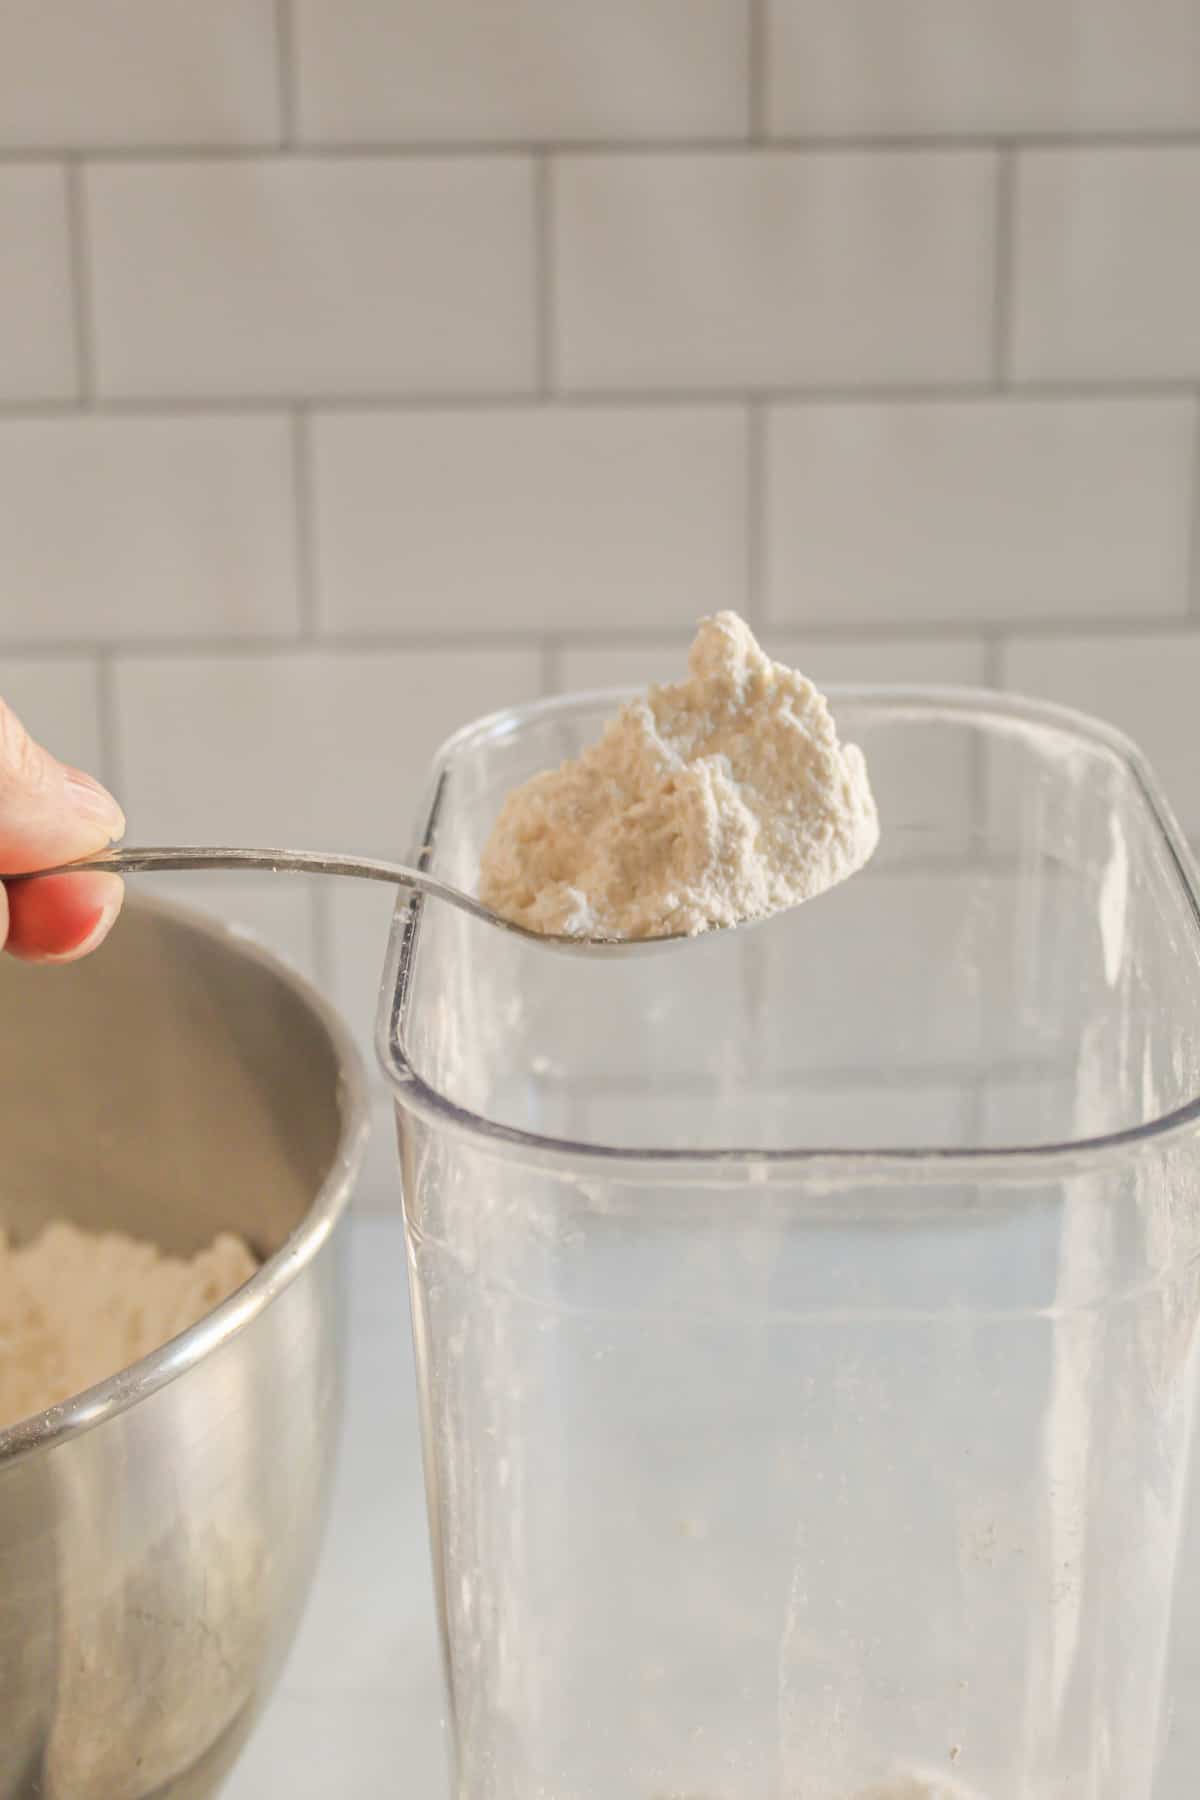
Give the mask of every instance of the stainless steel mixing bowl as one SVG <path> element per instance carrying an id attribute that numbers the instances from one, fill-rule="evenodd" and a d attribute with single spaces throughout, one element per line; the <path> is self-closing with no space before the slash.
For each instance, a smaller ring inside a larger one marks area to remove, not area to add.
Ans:
<path id="1" fill-rule="evenodd" d="M 100 953 L 77 966 L 35 969 L 0 958 L 0 1222 L 20 1240 L 52 1216 L 143 1235 L 178 1253 L 195 1250 L 224 1228 L 242 1232 L 267 1261 L 246 1287 L 167 1347 L 76 1399 L 0 1432 L 0 1800 L 191 1800 L 215 1791 L 258 1715 L 297 1624 L 318 1549 L 340 1422 L 343 1353 L 343 1213 L 366 1136 L 362 1065 L 343 1028 L 316 994 L 272 957 L 200 917 L 130 895 L 121 923 Z"/>

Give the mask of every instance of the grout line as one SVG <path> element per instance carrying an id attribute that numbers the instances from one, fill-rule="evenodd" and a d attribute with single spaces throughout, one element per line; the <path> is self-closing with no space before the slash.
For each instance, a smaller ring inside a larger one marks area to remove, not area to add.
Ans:
<path id="1" fill-rule="evenodd" d="M 81 417 L 84 409 L 82 396 L 78 393 L 73 399 L 49 399 L 38 401 L 5 401 L 0 398 L 0 422 L 22 423 Z M 73 306 L 73 333 L 75 337 L 74 347 L 78 373 L 79 354 L 77 330 L 78 322 L 74 315 L 78 309 Z M 76 288 L 74 277 L 71 273 L 72 289 Z"/>
<path id="2" fill-rule="evenodd" d="M 553 394 L 555 381 L 555 356 L 554 333 L 556 292 L 553 243 L 554 215 L 553 173 L 548 157 L 538 153 L 533 164 L 534 287 L 536 379 L 537 394 L 546 399 Z"/>
<path id="3" fill-rule="evenodd" d="M 66 161 L 64 169 L 68 250 L 68 268 L 71 291 L 73 332 L 78 391 L 81 403 L 87 407 L 94 399 L 96 387 L 94 341 L 86 211 L 82 166 L 77 158 Z"/>
<path id="4" fill-rule="evenodd" d="M 595 630 L 560 624 L 515 629 L 321 633 L 304 643 L 289 635 L 231 634 L 49 639 L 0 632 L 0 653 L 10 657 L 49 660 L 104 656 L 162 660 L 207 655 L 217 660 L 248 656 L 270 657 L 315 653 L 332 656 L 431 651 L 472 654 L 497 650 L 543 651 L 549 636 L 557 653 L 567 649 L 675 649 L 686 643 L 691 625 L 682 621 L 675 627 Z M 771 619 L 768 626 L 774 642 L 895 644 L 988 643 L 990 633 L 1041 640 L 1116 641 L 1158 640 L 1197 634 L 1198 619 L 1191 613 L 1140 619 L 1130 615 L 1097 622 L 1095 618 L 1065 618 L 898 621 L 883 617 L 866 621 Z"/>
<path id="5" fill-rule="evenodd" d="M 278 416 L 300 405 L 311 413 L 472 413 L 482 411 L 536 411 L 546 400 L 531 388 L 487 392 L 269 394 L 258 397 L 208 395 L 97 399 L 87 410 L 113 418 L 196 417 L 219 415 L 255 417 Z M 996 398 L 995 382 L 991 380 L 939 384 L 785 385 L 769 387 L 669 388 L 559 389 L 554 396 L 556 404 L 587 410 L 725 408 L 733 410 L 753 401 L 784 405 L 877 405 L 936 404 L 950 406 Z M 1057 400 L 1097 404 L 1196 398 L 1195 381 L 1181 378 L 1171 380 L 1079 381 L 1022 381 L 1004 392 L 1005 402 L 1034 406 Z M 0 401 L 0 420 L 59 419 L 79 414 L 86 409 L 71 400 Z"/>
<path id="6" fill-rule="evenodd" d="M 229 395 L 185 395 L 98 398 L 94 411 L 117 418 L 190 417 L 210 415 L 262 417 L 283 415 L 298 405 L 312 410 L 361 412 L 442 410 L 470 412 L 489 409 L 531 408 L 538 400 L 531 389 L 493 393 L 361 394 L 272 393 L 257 397 Z M 61 416 L 64 410 L 72 410 L 68 402 L 0 402 L 0 417 L 36 418 L 40 416 Z"/>
<path id="7" fill-rule="evenodd" d="M 998 146 L 995 197 L 995 241 L 994 306 L 992 340 L 993 374 L 997 387 L 1006 387 L 1011 377 L 1013 324 L 1015 293 L 1015 245 L 1017 190 L 1017 165 L 1013 151 Z"/>
<path id="8" fill-rule="evenodd" d="M 650 387 L 563 388 L 560 393 L 562 403 L 584 407 L 600 405 L 675 406 L 730 405 L 748 400 L 788 403 L 901 403 L 914 400 L 962 402 L 995 396 L 991 380 L 964 381 L 955 379 L 942 384 L 883 383 L 809 384 L 784 382 L 749 386 L 739 383 L 705 387 L 672 386 L 669 390 Z"/>
<path id="9" fill-rule="evenodd" d="M 746 544 L 744 605 L 746 619 L 760 636 L 765 617 L 766 599 L 766 416 L 762 403 L 752 399 L 746 407 L 746 505 L 745 520 Z"/>
<path id="10" fill-rule="evenodd" d="M 115 672 L 111 653 L 103 650 L 96 658 L 97 713 L 101 754 L 103 766 L 101 774 L 106 785 L 120 798 L 119 791 L 124 781 Z"/>
<path id="11" fill-rule="evenodd" d="M 303 141 L 295 149 L 307 159 L 338 161 L 432 159 L 533 155 L 540 152 L 603 156 L 736 155 L 763 150 L 819 155 L 831 153 L 873 154 L 895 152 L 940 154 L 1014 148 L 1074 151 L 1125 149 L 1188 149 L 1200 146 L 1200 129 L 1121 130 L 1074 133 L 1068 131 L 919 133 L 783 133 L 754 143 L 736 134 L 702 136 L 605 138 L 573 137 L 392 140 Z M 287 156 L 290 149 L 266 140 L 262 143 L 78 144 L 71 152 L 98 163 L 213 161 L 241 162 Z M 0 147 L 0 162 L 50 161 L 63 153 L 58 145 Z"/>
<path id="12" fill-rule="evenodd" d="M 669 407 L 732 405 L 749 398 L 771 403 L 868 404 L 943 403 L 950 405 L 995 398 L 994 381 L 986 380 L 915 383 L 779 383 L 750 387 L 733 383 L 724 386 L 560 388 L 560 401 L 580 407 L 658 406 Z M 1023 380 L 1005 397 L 1032 406 L 1049 400 L 1112 401 L 1170 398 L 1192 399 L 1196 391 L 1193 379 L 1181 377 L 1164 379 L 1131 379 L 1087 382 L 1075 380 Z M 495 403 L 496 397 L 485 395 L 449 396 L 346 397 L 345 401 L 315 397 L 314 404 L 376 409 L 380 406 L 427 408 L 438 406 L 471 408 Z M 528 394 L 514 393 L 498 396 L 499 404 L 530 405 Z"/>
<path id="13" fill-rule="evenodd" d="M 319 634 L 319 608 L 317 586 L 316 518 L 310 421 L 307 409 L 298 406 L 292 412 L 290 422 L 293 520 L 297 613 L 300 640 L 314 640 Z"/>
<path id="14" fill-rule="evenodd" d="M 283 149 L 291 149 L 295 140 L 297 83 L 296 83 L 295 24 L 291 0 L 275 0 L 274 17 L 281 143 Z"/>
<path id="15" fill-rule="evenodd" d="M 762 145 L 767 134 L 767 76 L 769 45 L 766 0 L 748 0 L 748 141 L 753 145 Z"/>
<path id="16" fill-rule="evenodd" d="M 1200 613 L 1200 390 L 1195 400 L 1196 414 L 1193 438 L 1192 505 L 1188 559 L 1188 614 L 1192 617 Z"/>

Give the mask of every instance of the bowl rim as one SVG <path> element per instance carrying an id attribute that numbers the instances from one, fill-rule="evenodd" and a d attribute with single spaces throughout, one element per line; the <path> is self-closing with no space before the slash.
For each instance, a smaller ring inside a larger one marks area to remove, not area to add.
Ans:
<path id="1" fill-rule="evenodd" d="M 365 1153 L 369 1127 L 366 1076 L 362 1057 L 341 1015 L 306 977 L 240 927 L 173 900 L 139 894 L 126 900 L 131 909 L 168 916 L 269 970 L 305 1003 L 328 1034 L 338 1066 L 338 1102 L 341 1124 L 336 1150 L 324 1179 L 299 1224 L 248 1281 L 210 1312 L 150 1354 L 68 1399 L 0 1429 L 0 1471 L 37 1451 L 54 1447 L 122 1413 L 175 1380 L 249 1326 L 314 1259 L 344 1214 Z"/>

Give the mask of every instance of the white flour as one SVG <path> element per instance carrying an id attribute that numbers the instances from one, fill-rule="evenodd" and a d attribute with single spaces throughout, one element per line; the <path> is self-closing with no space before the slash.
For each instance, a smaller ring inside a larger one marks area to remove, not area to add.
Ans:
<path id="1" fill-rule="evenodd" d="M 826 701 L 802 675 L 768 659 L 738 615 L 724 611 L 702 623 L 690 653 L 688 678 L 628 704 L 578 759 L 536 776 L 508 796 L 481 856 L 480 897 L 497 912 L 542 933 L 640 939 L 734 924 L 807 901 L 861 868 L 876 847 L 880 828 L 863 758 L 856 746 L 841 746 Z"/>
<path id="2" fill-rule="evenodd" d="M 151 1244 L 115 1233 L 93 1234 L 66 1223 L 52 1223 L 30 1244 L 14 1249 L 0 1232 L 0 1429 L 73 1396 L 153 1351 L 210 1311 L 250 1277 L 259 1265 L 247 1246 L 233 1234 L 220 1234 L 209 1248 L 188 1259 L 167 1256 Z"/>

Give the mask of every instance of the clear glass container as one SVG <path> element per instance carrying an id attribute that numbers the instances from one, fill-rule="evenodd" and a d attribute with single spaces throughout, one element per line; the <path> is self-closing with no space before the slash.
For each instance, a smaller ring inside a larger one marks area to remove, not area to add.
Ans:
<path id="1" fill-rule="evenodd" d="M 968 1794 L 984 1800 L 1149 1800 L 1163 1736 L 1163 1682 L 1189 1437 L 1200 1267 L 1200 937 L 1194 868 L 1151 776 L 1125 740 L 1074 715 L 992 694 L 859 689 L 834 695 L 842 736 L 863 746 L 879 798 L 884 842 L 872 866 L 838 890 L 759 927 L 627 959 L 567 956 L 509 939 L 432 902 L 398 909 L 379 1029 L 398 1114 L 435 1566 L 447 1671 L 457 1800 L 847 1800 Z M 592 740 L 615 698 L 595 695 L 508 712 L 461 733 L 440 756 L 421 843 L 436 873 L 473 885 L 482 842 L 507 789 Z"/>

